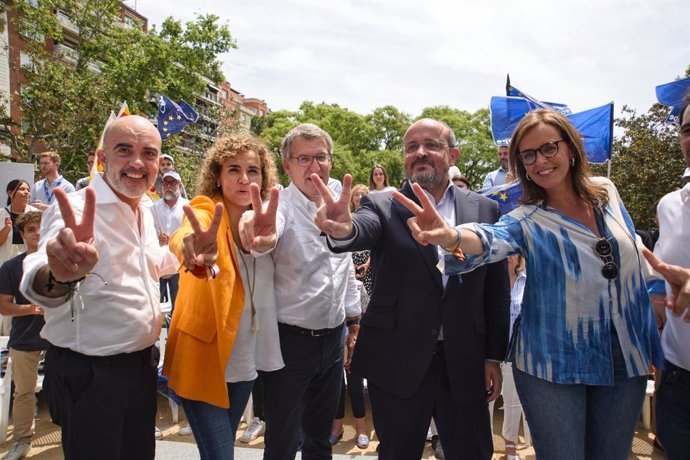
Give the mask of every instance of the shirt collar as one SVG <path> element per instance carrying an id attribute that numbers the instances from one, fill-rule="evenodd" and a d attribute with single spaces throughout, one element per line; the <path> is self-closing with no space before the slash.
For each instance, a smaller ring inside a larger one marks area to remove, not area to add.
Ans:
<path id="1" fill-rule="evenodd" d="M 690 182 L 686 184 L 685 185 L 680 191 L 681 200 L 684 201 L 690 201 Z"/>
<path id="2" fill-rule="evenodd" d="M 316 203 L 315 203 L 310 200 L 299 190 L 292 180 L 289 185 L 285 188 L 285 192 L 289 194 L 287 195 L 293 200 L 308 210 L 311 207 L 316 207 Z"/>

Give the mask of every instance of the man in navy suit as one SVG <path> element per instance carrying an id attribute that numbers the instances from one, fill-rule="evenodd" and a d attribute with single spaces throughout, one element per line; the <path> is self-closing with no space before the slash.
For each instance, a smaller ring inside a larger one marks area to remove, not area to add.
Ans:
<path id="1" fill-rule="evenodd" d="M 352 371 L 368 379 L 375 429 L 380 441 L 379 458 L 383 460 L 420 459 L 429 423 L 433 414 L 447 458 L 490 459 L 493 449 L 487 403 L 500 395 L 502 381 L 499 362 L 504 360 L 508 342 L 510 291 L 505 262 L 492 264 L 461 276 L 443 276 L 436 263 L 448 252 L 440 247 L 419 245 L 411 235 L 406 222 L 413 215 L 388 192 L 363 197 L 361 207 L 352 215 L 349 208 L 351 178 L 346 175 L 342 196 L 337 201 L 314 176 L 324 201 L 317 215 L 317 224 L 327 236 L 334 253 L 370 249 L 374 282 L 370 303 L 363 318 L 352 361 Z M 420 184 L 449 225 L 471 222 L 495 222 L 499 216 L 497 203 L 487 198 L 453 186 L 446 173 L 459 155 L 454 134 L 446 124 L 429 118 L 412 123 L 404 137 L 404 170 L 409 181 Z M 408 182 L 399 192 L 418 202 Z"/>

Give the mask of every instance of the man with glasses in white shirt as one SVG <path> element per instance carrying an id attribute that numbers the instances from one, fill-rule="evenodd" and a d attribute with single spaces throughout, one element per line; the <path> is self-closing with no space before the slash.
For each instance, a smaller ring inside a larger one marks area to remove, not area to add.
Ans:
<path id="1" fill-rule="evenodd" d="M 314 220 L 321 198 L 310 177 L 316 173 L 324 182 L 328 181 L 332 165 L 332 141 L 327 132 L 312 124 L 302 124 L 290 131 L 282 141 L 281 151 L 284 168 L 292 183 L 281 192 L 276 227 L 278 241 L 272 253 L 276 268 L 274 276 L 281 348 L 286 367 L 276 371 L 263 373 L 266 427 L 264 460 L 295 458 L 300 439 L 303 458 L 331 458 L 332 447 L 329 441 L 332 421 L 335 417 L 343 374 L 343 341 L 344 327 L 349 327 L 350 345 L 354 344 L 359 327 L 360 303 L 350 254 L 334 255 L 327 247 L 326 238 L 316 226 Z"/>

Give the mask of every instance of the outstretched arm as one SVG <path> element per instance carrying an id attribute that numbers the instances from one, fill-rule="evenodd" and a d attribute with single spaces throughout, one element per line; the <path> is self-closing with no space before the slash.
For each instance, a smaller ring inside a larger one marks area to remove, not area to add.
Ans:
<path id="1" fill-rule="evenodd" d="M 456 229 L 448 226 L 435 208 L 420 185 L 415 183 L 411 186 L 420 203 L 421 207 L 398 191 L 393 192 L 393 197 L 414 214 L 407 222 L 413 238 L 422 245 L 432 244 L 438 245 L 451 252 L 459 247 L 463 252 L 471 254 L 483 254 L 484 246 L 478 235 L 472 231 L 464 229 Z M 458 246 L 458 231 L 461 236 L 461 242 Z"/>

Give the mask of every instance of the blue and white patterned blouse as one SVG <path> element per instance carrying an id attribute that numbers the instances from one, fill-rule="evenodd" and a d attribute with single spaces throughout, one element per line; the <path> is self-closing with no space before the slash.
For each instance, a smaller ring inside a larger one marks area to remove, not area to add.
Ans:
<path id="1" fill-rule="evenodd" d="M 529 374 L 558 384 L 613 385 L 613 365 L 611 353 L 612 327 L 615 327 L 625 359 L 628 377 L 648 374 L 652 363 L 661 367 L 663 358 L 654 316 L 645 285 L 643 261 L 637 249 L 633 224 L 612 182 L 604 178 L 592 178 L 607 188 L 609 200 L 603 211 L 605 235 L 612 245 L 615 263 L 620 268 L 618 278 L 608 281 L 601 273 L 603 262 L 593 249 L 598 237 L 587 227 L 553 209 L 530 205 L 520 206 L 494 224 L 465 224 L 457 227 L 475 231 L 484 242 L 485 254 L 475 256 L 467 255 L 465 263 L 446 256 L 445 265 L 446 274 L 467 272 L 487 263 L 495 262 L 517 252 L 525 258 L 527 277 L 522 306 L 522 319 L 516 335 L 515 366 Z"/>

